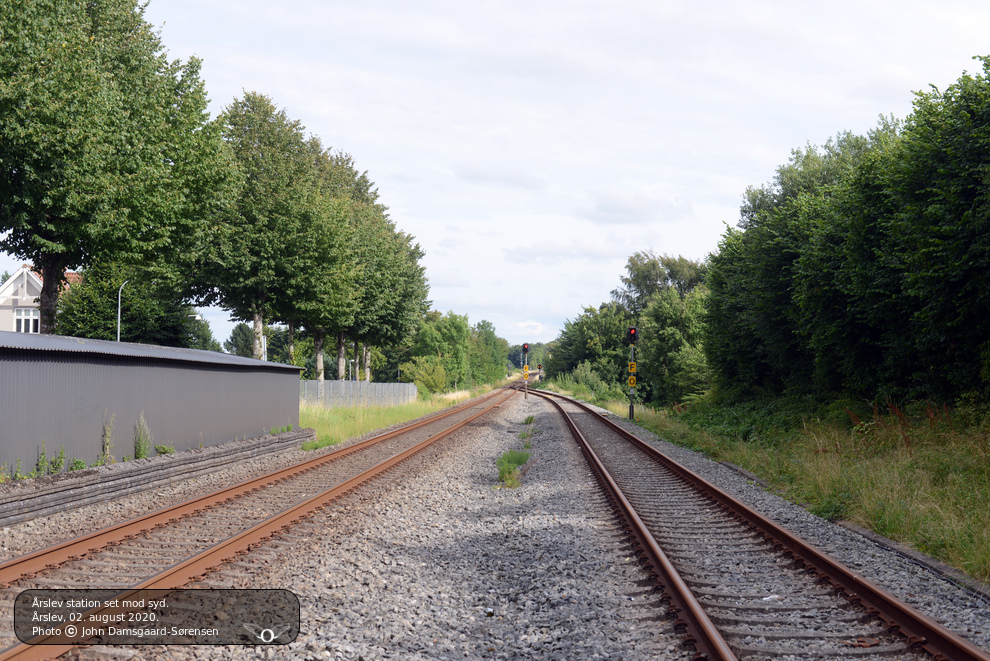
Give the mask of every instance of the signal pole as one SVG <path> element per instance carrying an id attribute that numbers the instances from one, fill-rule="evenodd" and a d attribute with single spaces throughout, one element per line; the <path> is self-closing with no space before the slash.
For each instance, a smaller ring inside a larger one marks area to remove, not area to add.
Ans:
<path id="1" fill-rule="evenodd" d="M 636 327 L 629 327 L 627 330 L 627 340 L 630 346 L 629 363 L 629 375 L 628 379 L 629 391 L 629 420 L 634 422 L 634 398 L 636 382 L 636 373 L 637 369 L 635 357 L 635 346 L 638 336 L 638 331 Z"/>
<path id="2" fill-rule="evenodd" d="M 529 368 L 528 361 L 528 356 L 529 346 L 528 342 L 523 344 L 524 366 L 524 399 L 528 399 Z"/>

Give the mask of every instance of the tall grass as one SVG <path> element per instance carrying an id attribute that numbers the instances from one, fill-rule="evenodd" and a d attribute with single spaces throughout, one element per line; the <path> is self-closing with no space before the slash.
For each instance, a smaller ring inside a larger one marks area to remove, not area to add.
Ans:
<path id="1" fill-rule="evenodd" d="M 393 407 L 381 407 L 327 408 L 306 404 L 300 405 L 300 426 L 314 428 L 318 440 L 305 443 L 302 449 L 313 450 L 340 443 L 352 438 L 393 425 L 403 423 L 442 409 L 453 406 L 469 397 L 465 395 L 459 399 L 449 399 L 433 398 Z"/>
<path id="2" fill-rule="evenodd" d="M 726 407 L 694 415 L 637 407 L 637 422 L 671 442 L 696 449 L 717 460 L 726 460 L 741 466 L 767 480 L 778 493 L 827 519 L 846 519 L 915 548 L 956 567 L 984 583 L 990 581 L 990 435 L 984 425 L 961 426 L 948 411 L 921 404 L 910 415 L 891 403 L 862 416 L 849 409 L 847 421 L 806 419 L 789 426 L 780 421 L 752 421 L 745 412 Z M 628 412 L 628 403 L 614 401 L 608 408 L 621 416 Z"/>

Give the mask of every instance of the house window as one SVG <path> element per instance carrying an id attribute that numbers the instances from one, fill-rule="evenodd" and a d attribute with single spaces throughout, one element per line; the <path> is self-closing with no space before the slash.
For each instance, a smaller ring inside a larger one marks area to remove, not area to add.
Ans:
<path id="1" fill-rule="evenodd" d="M 40 310 L 35 308 L 22 308 L 15 310 L 15 332 L 32 333 L 40 333 Z"/>

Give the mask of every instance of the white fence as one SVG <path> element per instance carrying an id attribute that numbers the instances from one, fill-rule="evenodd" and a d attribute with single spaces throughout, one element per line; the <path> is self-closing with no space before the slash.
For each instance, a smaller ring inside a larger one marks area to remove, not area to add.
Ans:
<path id="1" fill-rule="evenodd" d="M 382 406 L 383 407 L 400 405 L 415 401 L 418 396 L 417 385 L 409 383 L 378 383 L 363 381 L 327 381 L 305 380 L 300 382 L 300 403 L 321 406 L 328 408 Z"/>

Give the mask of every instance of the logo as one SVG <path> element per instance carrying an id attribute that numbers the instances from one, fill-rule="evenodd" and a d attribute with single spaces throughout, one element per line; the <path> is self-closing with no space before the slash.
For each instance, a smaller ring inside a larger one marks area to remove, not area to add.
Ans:
<path id="1" fill-rule="evenodd" d="M 271 644 L 276 642 L 281 636 L 289 631 L 293 627 L 290 625 L 274 629 L 261 627 L 253 624 L 246 624 L 242 625 L 256 638 L 263 644 Z"/>

